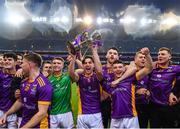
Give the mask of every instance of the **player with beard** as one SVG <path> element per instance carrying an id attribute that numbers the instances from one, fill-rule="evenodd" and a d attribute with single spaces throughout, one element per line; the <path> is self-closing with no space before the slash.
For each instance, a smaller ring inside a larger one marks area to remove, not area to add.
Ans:
<path id="1" fill-rule="evenodd" d="M 119 59 L 119 52 L 117 48 L 113 47 L 111 48 L 109 48 L 106 55 L 107 62 L 102 68 L 104 77 L 109 81 L 112 81 L 113 79 L 113 67 L 112 67 L 114 62 Z M 103 90 L 102 89 L 101 96 L 101 109 L 103 121 L 104 128 L 108 128 L 109 122 L 110 124 L 111 116 L 111 99 L 109 94 Z"/>
<path id="2" fill-rule="evenodd" d="M 172 53 L 170 49 L 165 47 L 163 47 L 159 49 L 158 55 L 158 59 L 156 67 L 155 67 L 150 75 L 149 81 L 150 93 L 151 93 L 150 100 L 150 106 L 151 111 L 150 113 L 151 117 L 150 122 L 150 127 L 153 128 L 169 128 L 174 126 L 174 118 L 173 114 L 172 107 L 168 106 L 172 103 L 176 103 L 177 99 L 172 93 L 172 88 L 174 85 L 174 83 L 178 74 L 180 73 L 180 66 L 172 65 L 171 64 Z M 169 102 L 169 96 L 170 98 L 170 103 Z"/>
<path id="3" fill-rule="evenodd" d="M 14 76 L 16 72 L 16 63 L 17 57 L 15 53 L 5 53 L 3 56 L 3 68 L 0 72 L 0 117 L 2 117 L 6 111 L 8 111 L 10 109 L 14 102 L 11 97 L 11 84 Z M 15 114 L 11 114 L 7 119 L 7 121 L 6 125 L 0 125 L 1 129 L 2 127 L 11 128 L 17 128 L 17 123 L 16 125 L 17 117 Z"/>
<path id="4" fill-rule="evenodd" d="M 20 97 L 13 105 L 9 110 L 5 112 L 3 116 L 0 120 L 0 125 L 4 124 L 8 118 L 11 114 L 16 112 L 17 111 L 22 107 L 22 119 L 20 127 L 23 128 L 47 128 L 49 127 L 48 118 L 48 109 L 51 102 L 52 91 L 52 87 L 50 83 L 47 78 L 40 74 L 40 69 L 42 61 L 41 56 L 37 54 L 33 53 L 29 53 L 24 56 L 22 65 L 21 65 L 24 75 L 27 79 L 26 79 L 21 83 L 20 90 L 21 95 Z"/>
<path id="5" fill-rule="evenodd" d="M 70 63 L 68 71 L 69 70 L 70 75 L 74 81 L 78 83 L 78 88 L 79 92 L 78 96 L 79 98 L 78 107 L 78 111 L 77 128 L 103 128 L 101 112 L 100 105 L 100 85 L 99 81 L 102 80 L 102 67 L 100 62 L 99 57 L 97 53 L 97 47 L 95 46 L 91 46 L 91 49 L 93 54 L 93 58 L 90 56 L 86 56 L 82 61 L 83 69 L 83 73 L 79 73 L 75 72 L 74 66 L 75 64 L 76 58 L 74 55 L 73 58 L 70 62 Z"/>

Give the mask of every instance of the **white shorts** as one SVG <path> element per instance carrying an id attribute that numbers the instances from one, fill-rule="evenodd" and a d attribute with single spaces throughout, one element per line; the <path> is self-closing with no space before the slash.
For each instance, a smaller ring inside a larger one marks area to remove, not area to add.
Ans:
<path id="1" fill-rule="evenodd" d="M 70 129 L 74 127 L 73 119 L 72 112 L 68 112 L 66 113 L 55 115 L 50 115 L 50 128 L 66 128 Z"/>
<path id="2" fill-rule="evenodd" d="M 101 113 L 96 113 L 94 114 L 86 114 L 78 115 L 77 122 L 77 128 L 82 128 L 80 129 L 87 128 L 103 128 L 102 117 Z"/>
<path id="3" fill-rule="evenodd" d="M 115 119 L 111 119 L 111 123 L 110 128 L 137 128 L 135 129 L 139 128 L 139 126 L 138 117 L 130 117 L 132 118 L 127 118 Z"/>
<path id="4" fill-rule="evenodd" d="M 17 129 L 18 125 L 17 127 L 17 115 L 16 114 L 12 114 L 8 116 L 6 121 L 7 121 L 5 125 L 0 126 L 0 128 L 5 128 L 3 127 L 13 129 Z M 1 109 L 0 111 L 0 116 L 1 118 L 4 114 L 4 113 Z"/>

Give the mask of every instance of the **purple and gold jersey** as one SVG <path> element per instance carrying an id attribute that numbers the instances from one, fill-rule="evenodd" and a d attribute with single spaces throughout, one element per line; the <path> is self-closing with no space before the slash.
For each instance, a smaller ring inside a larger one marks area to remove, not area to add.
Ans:
<path id="1" fill-rule="evenodd" d="M 108 81 L 113 81 L 114 77 L 114 76 L 113 72 L 108 69 L 107 65 L 103 65 L 102 69 L 103 75 L 104 78 Z"/>
<path id="2" fill-rule="evenodd" d="M 25 80 L 21 85 L 21 100 L 23 105 L 22 108 L 22 118 L 21 127 L 27 123 L 38 111 L 38 104 L 49 105 L 50 105 L 51 101 L 52 93 L 52 87 L 50 83 L 47 78 L 46 78 L 41 74 L 32 82 L 27 81 L 29 80 Z M 48 112 L 46 117 L 42 119 L 40 123 L 34 127 L 32 128 L 47 128 L 49 127 Z"/>
<path id="3" fill-rule="evenodd" d="M 114 77 L 114 75 L 111 69 L 106 66 L 108 65 L 103 65 L 102 70 L 103 74 L 103 78 L 107 80 L 108 82 L 113 81 Z M 102 86 L 101 88 L 101 96 L 102 98 L 106 98 L 106 99 L 110 100 L 109 94 L 105 91 L 102 89 Z"/>
<path id="4" fill-rule="evenodd" d="M 95 73 L 94 72 L 92 76 L 88 78 L 83 75 L 85 74 L 79 74 L 78 89 L 79 93 L 78 96 L 79 94 L 78 110 L 78 114 L 90 114 L 97 113 L 101 112 L 100 105 L 100 84 L 98 79 Z"/>
<path id="5" fill-rule="evenodd" d="M 13 104 L 13 101 L 11 99 L 11 83 L 13 79 L 13 75 L 2 73 L 4 72 L 0 71 L 0 110 L 4 111 L 4 112 L 10 109 L 10 108 Z"/>
<path id="6" fill-rule="evenodd" d="M 110 94 L 111 94 L 112 102 L 112 110 L 111 117 L 114 119 L 118 119 L 122 118 L 138 116 L 137 115 L 135 104 L 135 87 L 134 83 L 136 80 L 135 74 L 125 79 L 121 82 L 115 87 L 111 87 L 111 82 L 103 81 L 102 84 L 104 89 Z"/>
<path id="7" fill-rule="evenodd" d="M 139 88 L 144 88 L 149 90 L 148 85 L 149 76 L 148 75 L 143 78 L 143 79 L 136 81 L 136 85 L 135 83 L 136 87 L 136 90 L 141 89 Z M 136 93 L 136 104 L 148 104 L 149 102 L 149 97 L 148 97 L 145 95 L 137 95 Z"/>
<path id="8" fill-rule="evenodd" d="M 170 65 L 172 66 L 170 66 L 166 68 L 158 68 L 154 69 L 150 75 L 149 84 L 151 94 L 151 98 L 150 99 L 153 103 L 161 105 L 168 105 L 168 101 L 169 95 L 172 89 L 176 79 L 177 74 L 180 73 L 180 66 Z"/>

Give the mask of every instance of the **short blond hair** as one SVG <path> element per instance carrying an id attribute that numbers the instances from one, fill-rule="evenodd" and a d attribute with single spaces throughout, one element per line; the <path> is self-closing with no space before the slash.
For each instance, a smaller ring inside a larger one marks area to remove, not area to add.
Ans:
<path id="1" fill-rule="evenodd" d="M 171 56 L 172 54 L 172 50 L 166 47 L 162 47 L 158 50 L 161 51 L 165 51 L 163 50 L 167 51 Z"/>
<path id="2" fill-rule="evenodd" d="M 61 57 L 54 57 L 52 60 L 52 61 L 57 60 L 62 60 L 60 61 L 64 62 L 64 59 Z"/>

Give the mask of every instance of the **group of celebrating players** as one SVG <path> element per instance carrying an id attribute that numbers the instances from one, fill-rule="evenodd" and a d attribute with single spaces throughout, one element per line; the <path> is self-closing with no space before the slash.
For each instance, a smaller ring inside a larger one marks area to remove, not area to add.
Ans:
<path id="1" fill-rule="evenodd" d="M 67 72 L 63 72 L 64 66 L 64 59 L 60 57 L 54 57 L 51 62 L 44 62 L 39 54 L 35 53 L 26 53 L 23 57 L 22 62 L 17 63 L 17 55 L 13 53 L 6 53 L 1 56 L 0 69 L 0 128 L 75 128 L 73 127 L 81 128 L 147 128 L 149 123 L 150 128 L 161 128 L 180 127 L 180 96 L 179 84 L 180 80 L 180 65 L 172 65 L 171 59 L 172 57 L 172 53 L 170 49 L 165 47 L 160 48 L 158 54 L 157 61 L 153 62 L 148 48 L 143 48 L 136 53 L 133 61 L 129 65 L 125 65 L 119 58 L 119 52 L 117 48 L 113 47 L 108 50 L 106 56 L 107 60 L 106 64 L 102 65 L 98 53 L 98 47 L 91 45 L 90 47 L 92 55 L 81 58 L 77 58 L 77 56 L 70 53 L 66 59 L 69 63 Z M 74 125 L 71 101 L 71 87 L 74 81 L 77 85 L 78 107 L 77 126 Z M 20 111 L 20 117 L 17 117 L 17 111 Z"/>

